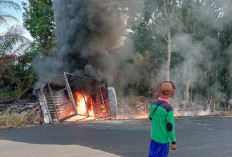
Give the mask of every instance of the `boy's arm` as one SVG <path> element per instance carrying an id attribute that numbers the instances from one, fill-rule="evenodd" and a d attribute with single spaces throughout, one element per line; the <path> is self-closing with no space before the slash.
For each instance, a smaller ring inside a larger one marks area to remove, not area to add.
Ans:
<path id="1" fill-rule="evenodd" d="M 153 117 L 153 109 L 154 111 L 153 105 L 150 105 L 150 109 L 149 118 L 151 121 Z"/>
<path id="2" fill-rule="evenodd" d="M 167 119 L 167 125 L 168 135 L 171 140 L 172 144 L 175 144 L 176 142 L 175 131 L 174 116 L 174 111 L 172 110 L 168 112 Z"/>

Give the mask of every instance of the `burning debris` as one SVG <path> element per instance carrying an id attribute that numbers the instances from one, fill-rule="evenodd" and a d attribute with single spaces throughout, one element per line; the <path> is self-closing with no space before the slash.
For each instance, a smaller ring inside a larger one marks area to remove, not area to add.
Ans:
<path id="1" fill-rule="evenodd" d="M 53 80 L 46 83 L 38 92 L 39 102 L 43 111 L 44 121 L 46 123 L 69 121 L 87 120 L 102 119 L 107 119 L 112 118 L 117 116 L 117 101 L 115 92 L 114 88 L 110 87 L 108 89 L 107 85 L 106 80 L 98 81 L 94 79 L 86 77 L 79 76 L 65 72 L 64 74 L 57 77 Z"/>

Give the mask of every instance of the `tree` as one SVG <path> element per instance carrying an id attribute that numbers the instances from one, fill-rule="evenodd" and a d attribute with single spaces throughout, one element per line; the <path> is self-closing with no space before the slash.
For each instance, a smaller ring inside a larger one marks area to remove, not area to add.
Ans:
<path id="1" fill-rule="evenodd" d="M 220 64 L 221 69 L 218 73 L 217 79 L 219 80 L 221 87 L 221 89 L 220 90 L 224 93 L 226 93 L 226 96 L 231 98 L 232 92 L 232 84 L 231 86 L 232 78 L 232 70 L 231 72 L 232 65 L 231 61 L 232 53 L 232 21 L 228 21 L 224 26 L 223 31 L 220 32 L 219 37 L 219 41 L 221 44 L 221 55 L 220 57 L 222 61 Z M 227 16 L 229 16 L 228 14 Z M 226 16 L 225 18 L 227 18 Z"/>
<path id="2" fill-rule="evenodd" d="M 33 57 L 36 53 L 33 50 L 29 40 L 21 35 L 22 34 L 21 30 L 17 27 L 12 27 L 2 36 L 0 36 L 0 84 L 4 84 L 4 86 L 13 87 L 3 91 L 6 93 L 13 93 L 20 99 L 27 95 L 29 91 L 33 89 L 33 85 L 34 85 L 37 79 L 36 75 L 33 68 L 32 67 L 31 62 Z M 12 97 L 15 95 L 9 95 Z"/>
<path id="3" fill-rule="evenodd" d="M 34 85 L 37 79 L 33 68 L 31 65 L 31 63 L 32 57 L 36 54 L 30 51 L 26 51 L 24 55 L 20 56 L 12 55 L 6 55 L 0 58 L 0 76 L 1 80 L 4 80 L 6 84 L 13 84 L 15 87 L 14 91 L 16 91 L 17 97 L 20 99 L 24 97 L 29 91 L 33 89 L 33 85 Z"/>
<path id="4" fill-rule="evenodd" d="M 156 33 L 156 37 L 158 36 L 162 37 L 164 41 L 166 44 L 167 49 L 166 50 L 166 61 L 167 59 L 166 66 L 166 73 L 165 71 L 166 80 L 170 80 L 170 75 L 171 55 L 171 50 L 172 38 L 174 35 L 174 33 L 177 33 L 180 26 L 178 24 L 179 8 L 178 1 L 176 0 L 153 0 L 152 2 L 146 1 L 147 5 L 150 5 L 152 12 L 150 13 L 150 17 L 149 21 L 153 27 Z"/>
<path id="5" fill-rule="evenodd" d="M 129 21 L 132 23 L 130 26 L 129 38 L 131 39 L 134 46 L 134 65 L 137 71 L 138 75 L 138 79 L 136 83 L 133 87 L 133 91 L 137 94 L 141 95 L 150 96 L 154 93 L 152 87 L 156 84 L 157 80 L 156 80 L 163 58 L 165 58 L 165 54 L 163 52 L 165 51 L 163 39 L 164 38 L 160 38 L 160 36 L 155 36 L 154 31 L 151 24 L 149 23 L 151 15 L 152 10 L 148 4 L 141 0 L 140 5 L 143 7 L 132 15 L 135 15 L 130 17 Z M 150 81 L 153 80 L 152 82 Z"/>
<path id="6" fill-rule="evenodd" d="M 23 34 L 23 29 L 17 26 L 12 26 L 12 27 L 8 29 L 6 33 L 5 33 L 1 36 L 0 37 L 0 57 L 11 54 L 18 55 L 22 55 L 27 48 L 28 48 L 30 43 L 29 39 L 25 38 L 22 34 Z"/>
<path id="7" fill-rule="evenodd" d="M 139 25 L 136 33 L 138 33 L 138 39 L 135 40 L 141 41 L 138 47 L 144 49 L 144 50 L 149 49 L 150 52 L 156 53 L 156 57 L 161 58 L 159 59 L 164 60 L 164 56 L 166 56 L 165 58 L 166 62 L 165 75 L 166 80 L 170 80 L 170 76 L 171 54 L 172 50 L 171 52 L 172 37 L 173 37 L 175 33 L 177 33 L 180 26 L 178 24 L 179 9 L 178 2 L 177 0 L 144 0 L 143 3 L 143 11 L 140 15 L 140 21 L 141 21 Z"/>
<path id="8" fill-rule="evenodd" d="M 23 33 L 22 29 L 18 26 L 13 26 L 7 30 L 4 34 L 0 36 L 0 75 L 1 93 L 2 95 L 2 86 L 12 87 L 3 90 L 4 93 L 12 93 L 16 94 L 18 98 L 24 97 L 28 92 L 28 91 L 32 89 L 35 82 L 36 78 L 34 71 L 31 65 L 31 61 L 34 54 L 31 50 L 29 52 L 29 47 L 30 41 L 22 35 Z M 21 10 L 20 6 L 16 3 L 10 0 L 0 0 L 0 8 L 12 8 L 16 10 Z M 8 22 L 8 20 L 17 20 L 17 18 L 7 13 L 0 12 L 0 23 L 3 24 Z M 9 96 L 13 96 L 12 94 Z"/>
<path id="9" fill-rule="evenodd" d="M 37 46 L 42 53 L 42 54 L 47 55 L 45 56 L 51 55 L 51 50 L 53 46 L 54 48 L 54 40 L 53 42 L 54 36 L 54 31 L 53 33 L 54 27 L 54 16 L 52 6 L 52 0 L 36 0 L 38 1 L 32 0 L 28 0 L 29 4 L 23 2 L 23 6 L 25 10 L 25 11 L 24 15 L 23 13 L 24 25 L 26 28 L 30 33 L 34 39 L 38 46 Z"/>
<path id="10" fill-rule="evenodd" d="M 12 8 L 18 11 L 19 10 L 21 10 L 20 6 L 16 3 L 10 0 L 0 0 L 0 9 L 3 8 Z M 17 18 L 16 18 L 10 14 L 2 12 L 1 10 L 0 13 L 0 24 L 3 23 L 7 23 L 7 20 L 14 19 L 12 20 L 17 20 Z"/>
<path id="11" fill-rule="evenodd" d="M 159 65 L 165 62 L 166 70 L 166 79 L 168 80 L 171 74 L 172 80 L 179 80 L 184 79 L 180 82 L 181 86 L 181 94 L 185 100 L 191 100 L 191 91 L 200 91 L 202 97 L 209 99 L 213 94 L 214 88 L 218 83 L 217 77 L 224 66 L 220 64 L 222 60 L 224 60 L 223 54 L 220 50 L 220 45 L 218 42 L 218 33 L 221 29 L 220 22 L 224 10 L 213 0 L 180 0 L 176 1 L 172 0 L 171 1 L 163 0 L 165 1 L 155 0 L 143 0 L 143 9 L 135 18 L 133 27 L 131 29 L 131 36 L 135 45 L 135 50 L 142 58 L 151 57 L 158 60 Z M 144 66 L 141 70 L 148 71 L 150 65 L 144 64 L 140 57 L 136 62 Z M 186 39 L 186 35 L 188 40 L 177 41 L 179 44 L 179 49 L 174 49 L 174 42 L 178 36 L 182 39 Z M 173 75 L 177 67 L 182 67 L 176 70 L 178 77 Z M 206 87 L 210 90 L 203 91 Z M 146 75 L 145 77 L 150 77 L 150 75 Z M 165 56 L 165 51 L 167 55 Z M 157 66 L 156 66 L 158 68 L 162 68 Z"/>
<path id="12" fill-rule="evenodd" d="M 222 24 L 222 18 L 221 14 L 225 11 L 212 0 L 184 0 L 186 1 L 181 1 L 179 18 L 180 19 L 181 31 L 176 35 L 180 38 L 185 40 L 174 41 L 179 43 L 178 45 L 179 49 L 173 52 L 178 53 L 183 57 L 183 59 L 176 72 L 179 77 L 183 79 L 180 84 L 182 86 L 181 94 L 185 100 L 192 100 L 192 91 L 197 91 L 196 93 L 200 93 L 200 97 L 209 101 L 213 96 L 219 88 L 219 85 L 217 77 L 224 66 L 220 63 L 224 60 L 223 53 L 221 50 L 221 46 L 218 40 Z M 180 50 L 180 47 L 185 47 L 185 49 Z M 185 39 L 185 36 L 188 36 L 188 40 Z M 176 76 L 175 80 L 178 80 Z M 209 90 L 204 90 L 207 88 Z"/>
<path id="13" fill-rule="evenodd" d="M 18 28 L 14 27 L 11 27 L 5 34 L 1 35 L 0 36 L 0 56 L 2 56 L 7 52 L 3 51 L 7 49 L 5 48 L 8 47 L 13 44 L 11 43 L 14 42 L 20 38 L 22 39 L 21 33 Z M 8 21 L 9 20 L 14 19 L 12 20 L 16 20 L 18 19 L 10 14 L 2 12 L 1 8 L 12 8 L 16 10 L 17 11 L 21 10 L 20 6 L 16 3 L 10 0 L 0 0 L 0 24 L 7 23 Z"/>

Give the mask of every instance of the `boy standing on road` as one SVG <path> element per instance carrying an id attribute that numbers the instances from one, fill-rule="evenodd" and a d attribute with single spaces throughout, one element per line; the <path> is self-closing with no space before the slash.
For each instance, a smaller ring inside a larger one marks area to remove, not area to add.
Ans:
<path id="1" fill-rule="evenodd" d="M 177 148 L 176 143 L 175 132 L 174 117 L 174 113 L 173 108 L 169 103 L 169 102 L 168 98 L 172 97 L 175 93 L 176 88 L 175 87 L 174 83 L 173 83 L 169 81 L 163 81 L 158 87 L 158 92 L 159 98 L 152 101 L 152 104 L 150 108 L 149 118 L 152 122 L 151 129 L 151 140 L 149 153 L 149 157 L 166 157 L 168 156 L 169 148 L 169 143 L 172 142 L 172 149 L 174 150 Z"/>

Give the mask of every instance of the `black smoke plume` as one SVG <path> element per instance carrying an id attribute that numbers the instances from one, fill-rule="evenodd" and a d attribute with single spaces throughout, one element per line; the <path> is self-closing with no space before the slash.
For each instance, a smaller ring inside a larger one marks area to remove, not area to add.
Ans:
<path id="1" fill-rule="evenodd" d="M 123 85 L 126 81 L 131 79 L 133 71 L 132 67 L 128 62 L 131 56 L 131 55 L 127 45 L 125 49 L 125 36 L 127 21 L 127 15 L 126 13 L 127 9 L 122 4 L 122 0 L 117 1 L 113 0 L 62 0 L 58 1 L 53 1 L 53 8 L 54 10 L 57 53 L 56 61 L 52 61 L 49 63 L 43 60 L 43 63 L 36 67 L 38 73 L 41 81 L 46 76 L 43 69 L 50 69 L 48 73 L 49 77 L 48 78 L 54 77 L 60 73 L 65 71 L 79 75 L 89 76 L 98 79 L 104 78 L 112 85 L 118 84 Z M 59 62 L 59 64 L 52 64 L 55 62 Z"/>

